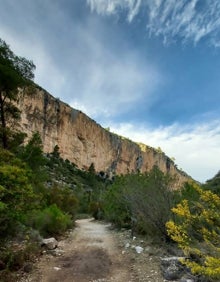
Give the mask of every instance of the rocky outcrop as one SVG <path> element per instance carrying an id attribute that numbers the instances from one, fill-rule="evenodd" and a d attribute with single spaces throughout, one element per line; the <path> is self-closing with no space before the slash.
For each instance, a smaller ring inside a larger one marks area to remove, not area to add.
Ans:
<path id="1" fill-rule="evenodd" d="M 41 135 L 45 152 L 52 152 L 56 144 L 59 146 L 61 155 L 64 159 L 68 159 L 82 169 L 88 169 L 92 162 L 97 172 L 102 171 L 109 174 L 124 174 L 138 171 L 143 172 L 151 170 L 154 165 L 158 166 L 163 172 L 167 172 L 178 175 L 178 182 L 181 183 L 189 178 L 185 174 L 177 169 L 173 161 L 163 153 L 146 145 L 136 143 L 110 132 L 102 127 L 83 113 L 73 108 L 52 96 L 43 89 L 36 87 L 36 90 L 30 95 L 22 95 L 18 105 L 22 113 L 21 118 L 20 129 L 28 134 L 29 138 L 33 132 L 38 131 Z"/>

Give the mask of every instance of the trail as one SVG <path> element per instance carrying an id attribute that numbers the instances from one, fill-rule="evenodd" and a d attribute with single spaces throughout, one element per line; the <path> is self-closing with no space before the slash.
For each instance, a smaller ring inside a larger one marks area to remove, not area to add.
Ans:
<path id="1" fill-rule="evenodd" d="M 94 221 L 91 219 L 76 220 L 76 227 L 70 234 L 68 238 L 59 242 L 59 248 L 63 251 L 62 255 L 58 257 L 46 256 L 40 260 L 37 266 L 37 271 L 31 275 L 27 281 L 38 282 L 108 282 L 112 281 L 117 282 L 128 282 L 134 281 L 132 278 L 132 272 L 130 267 L 131 261 L 124 256 L 118 247 L 112 232 L 108 229 L 109 225 Z"/>

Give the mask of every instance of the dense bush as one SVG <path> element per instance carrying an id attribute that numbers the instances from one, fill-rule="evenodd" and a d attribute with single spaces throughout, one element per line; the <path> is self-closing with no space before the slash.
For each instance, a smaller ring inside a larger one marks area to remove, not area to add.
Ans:
<path id="1" fill-rule="evenodd" d="M 38 196 L 34 194 L 31 184 L 29 180 L 30 172 L 21 161 L 17 159 L 11 154 L 7 150 L 0 149 L 0 156 L 1 160 L 0 169 L 0 229 L 0 235 L 1 239 L 6 238 L 8 236 L 12 236 L 16 229 L 18 223 L 22 222 L 24 217 L 30 210 L 34 208 Z"/>
<path id="2" fill-rule="evenodd" d="M 203 188 L 209 190 L 210 190 L 215 193 L 219 195 L 220 195 L 220 171 L 211 179 L 207 180 L 205 184 L 203 184 Z"/>
<path id="3" fill-rule="evenodd" d="M 94 217 L 94 219 L 98 220 L 103 219 L 103 207 L 101 202 L 91 202 L 89 205 L 89 210 L 90 214 Z"/>
<path id="4" fill-rule="evenodd" d="M 60 235 L 69 228 L 73 227 L 73 222 L 70 215 L 66 214 L 63 213 L 55 204 L 52 205 L 42 210 L 38 210 L 34 212 L 30 216 L 29 221 L 30 221 L 33 228 L 39 230 L 40 234 L 43 236 Z"/>
<path id="5" fill-rule="evenodd" d="M 104 207 L 103 205 L 104 210 L 104 214 L 106 219 L 109 220 L 115 224 L 116 226 L 121 227 L 130 226 L 131 220 L 131 209 L 130 205 L 125 196 L 127 193 L 126 188 L 127 188 L 125 184 L 128 179 L 129 176 L 125 177 L 123 176 L 119 176 L 121 177 L 116 177 L 115 181 L 108 189 L 104 195 Z"/>
<path id="6" fill-rule="evenodd" d="M 20 269 L 27 260 L 30 261 L 34 261 L 34 257 L 36 254 L 40 254 L 39 246 L 36 242 L 32 241 L 28 241 L 23 244 L 15 246 L 15 245 L 10 246 L 6 246 L 5 248 L 1 250 L 1 259 L 3 263 L 7 266 L 7 270 L 16 270 Z M 1 280 L 0 278 L 0 281 L 12 281 L 10 280 Z"/>
<path id="7" fill-rule="evenodd" d="M 137 230 L 159 238 L 163 240 L 167 238 L 167 234 L 165 225 L 168 220 L 172 217 L 170 209 L 175 205 L 174 193 L 172 191 L 172 187 L 173 179 L 169 176 L 164 174 L 156 167 L 154 167 L 151 172 L 143 174 L 133 174 L 117 177 L 114 183 L 106 192 L 104 200 L 104 208 L 105 216 L 119 226 L 127 226 L 135 228 Z"/>
<path id="8" fill-rule="evenodd" d="M 78 200 L 75 195 L 75 194 L 70 188 L 59 186 L 56 184 L 49 188 L 51 189 L 47 189 L 47 201 L 48 205 L 56 204 L 58 208 L 62 210 L 64 212 L 69 214 L 74 219 L 76 213 L 78 208 Z"/>

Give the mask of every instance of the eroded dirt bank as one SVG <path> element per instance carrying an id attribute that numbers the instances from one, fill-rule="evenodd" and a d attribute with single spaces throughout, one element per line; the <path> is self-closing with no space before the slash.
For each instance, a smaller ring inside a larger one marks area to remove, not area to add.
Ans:
<path id="1" fill-rule="evenodd" d="M 67 238 L 59 242 L 59 250 L 56 256 L 49 254 L 45 254 L 35 266 L 32 273 L 20 280 L 22 282 L 107 282 L 111 281 L 118 282 L 140 282 L 144 281 L 153 282 L 160 282 L 165 281 L 161 276 L 158 264 L 153 257 L 146 253 L 138 254 L 134 250 L 126 248 L 126 236 L 121 237 L 116 231 L 111 231 L 108 224 L 97 222 L 91 219 L 83 219 L 76 222 L 77 227 L 72 231 Z"/>

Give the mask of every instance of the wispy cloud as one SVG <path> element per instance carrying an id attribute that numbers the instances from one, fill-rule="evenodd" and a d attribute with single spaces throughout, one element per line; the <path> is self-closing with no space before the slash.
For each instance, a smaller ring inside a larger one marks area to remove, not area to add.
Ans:
<path id="1" fill-rule="evenodd" d="M 170 157 L 174 157 L 179 168 L 181 168 L 188 173 L 195 179 L 199 181 L 204 182 L 212 177 L 217 173 L 216 168 L 220 168 L 220 161 L 219 157 L 220 151 L 220 121 L 215 121 L 208 123 L 181 126 L 177 123 L 167 127 L 162 127 L 155 129 L 150 128 L 146 125 L 142 124 L 136 125 L 127 123 L 123 123 L 119 125 L 109 122 L 106 126 L 110 127 L 111 131 L 123 136 L 127 137 L 135 141 L 144 143 L 156 148 L 159 147 Z"/>
<path id="2" fill-rule="evenodd" d="M 107 0 L 87 0 L 88 5 L 90 6 L 92 11 L 95 11 L 99 14 L 104 15 L 119 14 L 120 16 L 122 10 L 126 12 L 128 22 L 131 22 L 141 11 L 145 10 L 145 18 L 147 30 L 149 35 L 162 36 L 165 44 L 175 41 L 179 38 L 185 43 L 188 42 L 193 42 L 193 44 L 197 44 L 201 39 L 207 39 L 210 44 L 219 47 L 220 43 L 220 2 L 217 0 L 206 1 L 208 0 L 185 0 L 181 1 L 177 0 L 113 0 L 105 1 Z"/>
<path id="3" fill-rule="evenodd" d="M 162 76 L 153 65 L 146 65 L 142 63 L 140 59 L 135 53 L 129 52 L 122 53 L 119 49 L 117 53 L 109 52 L 103 45 L 101 47 L 97 41 L 96 44 L 90 44 L 87 46 L 94 46 L 99 45 L 95 50 L 88 50 L 84 57 L 87 62 L 88 63 L 78 66 L 78 75 L 83 73 L 83 77 L 77 76 L 72 80 L 78 80 L 79 89 L 77 90 L 80 95 L 73 97 L 71 105 L 74 106 L 78 106 L 83 105 L 84 109 L 86 109 L 86 113 L 94 117 L 117 115 L 118 113 L 122 114 L 129 111 L 135 103 L 142 103 L 143 100 L 147 101 L 150 107 L 154 91 L 162 81 Z M 119 55 L 120 60 L 117 59 Z"/>
<path id="4" fill-rule="evenodd" d="M 104 15 L 108 15 L 115 14 L 122 9 L 126 9 L 128 13 L 128 14 L 127 18 L 130 23 L 133 19 L 138 13 L 142 3 L 142 0 L 123 0 L 125 1 L 117 0 L 112 0 L 108 1 L 104 0 L 87 0 L 87 2 L 90 7 L 92 11 L 96 11 L 99 14 Z"/>
<path id="5" fill-rule="evenodd" d="M 149 61 L 144 60 L 138 52 L 134 50 L 123 50 L 120 46 L 123 42 L 119 35 L 114 35 L 114 39 L 118 41 L 118 46 L 112 46 L 107 33 L 103 35 L 98 26 L 97 22 L 89 21 L 85 26 L 81 26 L 81 28 L 75 32 L 78 40 L 83 48 L 79 49 L 73 46 L 73 50 L 77 53 L 76 57 L 72 58 L 72 66 L 75 66 L 74 75 L 70 78 L 76 94 L 71 99 L 71 106 L 83 109 L 86 113 L 94 118 L 106 117 L 125 113 L 132 109 L 133 105 L 141 104 L 144 99 L 149 108 L 155 97 L 155 91 L 165 79 L 158 69 Z"/>
<path id="6" fill-rule="evenodd" d="M 169 71 L 159 70 L 160 66 L 152 62 L 145 46 L 138 49 L 138 42 L 134 42 L 133 38 L 128 42 L 129 34 L 124 35 L 120 25 L 114 25 L 109 26 L 109 22 L 91 13 L 83 6 L 83 16 L 78 15 L 77 5 L 85 5 L 86 1 L 73 1 L 68 8 L 61 1 L 43 0 L 34 1 L 22 0 L 17 0 L 2 1 L 2 9 L 0 9 L 0 34 L 17 54 L 33 60 L 37 67 L 36 72 L 36 82 L 57 97 L 77 108 L 99 121 L 104 119 L 117 120 L 119 114 L 132 122 L 133 117 L 132 112 L 144 105 L 146 116 L 141 116 L 142 120 L 147 117 L 148 107 L 153 108 L 157 95 L 166 95 L 162 86 L 167 85 L 169 75 Z M 150 36 L 161 36 L 166 44 L 181 39 L 183 43 L 197 44 L 205 38 L 211 46 L 220 47 L 220 0 L 87 0 L 87 3 L 92 11 L 104 16 L 116 15 L 117 19 L 126 15 L 126 19 L 130 24 L 137 19 L 143 21 Z M 124 123 L 119 125 L 112 122 L 102 124 L 121 135 L 126 136 L 135 141 L 146 143 L 154 147 L 161 147 L 169 157 L 175 157 L 179 167 L 188 172 L 196 179 L 203 181 L 213 176 L 220 165 L 219 153 L 220 143 L 220 125 L 217 121 L 208 123 L 196 124 L 191 126 L 175 124 L 171 126 L 154 129 L 143 124 L 134 124 Z M 167 103 L 167 111 L 172 111 Z M 68 11 L 71 6 L 72 12 Z M 213 101 L 218 101 L 216 97 Z M 201 122 L 201 113 L 199 117 Z"/>
<path id="7" fill-rule="evenodd" d="M 0 36 L 10 44 L 15 53 L 26 57 L 33 60 L 37 67 L 35 74 L 35 81 L 56 97 L 61 97 L 64 101 L 81 110 L 93 118 L 106 117 L 125 113 L 130 111 L 135 103 L 141 104 L 144 99 L 146 104 L 150 105 L 155 96 L 154 92 L 165 78 L 156 67 L 149 61 L 143 60 L 138 51 L 119 47 L 125 44 L 123 37 L 120 33 L 114 34 L 108 34 L 108 26 L 104 26 L 100 24 L 100 19 L 88 16 L 82 21 L 72 17 L 68 17 L 65 10 L 56 5 L 46 4 L 42 0 L 43 11 L 39 10 L 38 4 L 34 4 L 27 7 L 27 15 L 25 23 L 19 22 L 18 18 L 24 18 L 24 12 L 23 7 L 26 1 L 21 1 L 21 8 L 12 10 L 12 15 L 17 13 L 16 22 L 21 32 L 15 31 L 13 24 L 9 23 L 1 24 L 1 29 Z M 106 9 L 111 13 L 119 2 L 111 4 L 109 1 L 101 1 L 100 10 Z M 131 19 L 139 8 L 141 1 L 128 1 L 128 7 L 133 7 L 132 13 L 129 18 Z M 48 14 L 48 18 L 43 18 L 44 22 L 42 30 L 39 25 L 34 24 L 40 20 L 41 13 Z M 68 41 L 65 36 L 61 41 L 62 36 L 66 31 L 66 25 L 71 27 L 68 31 Z M 33 26 L 29 31 L 29 28 L 25 29 L 25 35 L 22 31 L 25 26 Z M 33 11 L 36 11 L 36 18 L 32 18 Z"/>

